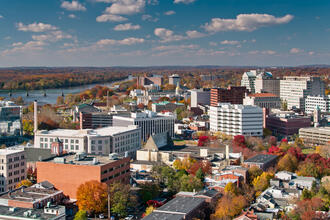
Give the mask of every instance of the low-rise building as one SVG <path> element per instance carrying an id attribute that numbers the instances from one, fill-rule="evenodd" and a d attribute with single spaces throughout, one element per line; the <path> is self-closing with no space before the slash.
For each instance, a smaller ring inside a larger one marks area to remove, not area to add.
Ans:
<path id="1" fill-rule="evenodd" d="M 267 116 L 266 117 L 266 127 L 270 130 L 272 131 L 273 135 L 281 137 L 286 137 L 291 136 L 295 134 L 298 134 L 298 132 L 300 128 L 309 127 L 311 126 L 311 118 L 307 116 L 302 116 L 295 113 L 291 111 L 282 111 L 276 110 L 278 111 L 274 111 Z"/>
<path id="2" fill-rule="evenodd" d="M 317 181 L 316 180 L 314 177 L 309 177 L 299 176 L 296 174 L 291 172 L 285 171 L 280 171 L 275 174 L 275 181 L 276 179 L 280 180 L 279 186 L 284 187 L 282 188 L 301 189 L 301 190 L 306 189 L 311 190 L 313 186 L 313 183 Z M 276 184 L 278 183 L 273 182 Z"/>
<path id="3" fill-rule="evenodd" d="M 177 108 L 182 107 L 184 107 L 184 104 L 175 102 L 162 101 L 164 102 L 153 103 L 152 106 L 152 111 L 154 112 L 158 112 L 167 111 L 174 112 Z"/>
<path id="4" fill-rule="evenodd" d="M 91 155 L 81 154 L 69 154 L 36 163 L 37 171 L 37 182 L 47 181 L 53 184 L 55 188 L 63 191 L 63 193 L 73 199 L 77 198 L 76 195 L 77 190 L 80 185 L 88 181 L 94 180 L 108 184 L 115 182 L 129 183 L 130 175 L 130 157 L 120 158 L 113 154 L 108 156 Z"/>
<path id="5" fill-rule="evenodd" d="M 263 170 L 266 170 L 271 167 L 275 165 L 277 161 L 278 156 L 269 154 L 261 154 L 254 156 L 244 161 L 243 166 L 250 168 L 254 166 L 258 167 Z"/>
<path id="6" fill-rule="evenodd" d="M 9 191 L 15 189 L 15 186 L 21 181 L 25 179 L 26 179 L 26 170 L 27 172 L 26 158 L 25 154 L 24 149 L 21 148 L 11 147 L 12 148 L 0 149 L 0 193 L 3 192 Z"/>
<path id="7" fill-rule="evenodd" d="M 280 97 L 275 95 L 276 94 L 268 93 L 257 93 L 253 94 L 250 94 L 243 99 L 243 104 L 246 105 L 253 105 L 258 106 L 262 108 L 268 108 L 266 109 L 275 108 L 280 108 L 281 106 L 281 102 Z"/>
<path id="8" fill-rule="evenodd" d="M 305 144 L 313 146 L 320 145 L 330 145 L 330 127 L 319 127 L 315 128 L 309 127 L 311 128 L 303 128 L 299 129 L 299 137 L 302 138 Z"/>
<path id="9" fill-rule="evenodd" d="M 210 105 L 210 90 L 208 89 L 194 89 L 190 91 L 191 95 L 191 102 L 190 106 L 193 107 L 198 107 L 199 104 L 206 105 Z"/>
<path id="10" fill-rule="evenodd" d="M 37 148 L 45 148 L 43 149 L 51 148 L 52 142 L 53 144 L 58 138 L 63 144 L 64 151 L 68 152 L 72 152 L 76 153 L 83 152 L 91 154 L 96 154 L 107 155 L 111 153 L 115 153 L 123 155 L 127 152 L 130 156 L 134 157 L 136 152 L 141 146 L 141 129 L 134 125 L 128 125 L 126 126 L 121 126 L 107 127 L 96 129 L 82 129 L 78 130 L 68 129 L 58 129 L 47 131 L 45 130 L 37 131 L 35 135 L 34 142 L 34 147 Z"/>
<path id="11" fill-rule="evenodd" d="M 105 112 L 96 112 L 88 113 L 80 112 L 79 122 L 80 124 L 80 129 L 95 129 L 104 127 L 108 127 L 113 125 L 112 120 L 112 114 Z"/>

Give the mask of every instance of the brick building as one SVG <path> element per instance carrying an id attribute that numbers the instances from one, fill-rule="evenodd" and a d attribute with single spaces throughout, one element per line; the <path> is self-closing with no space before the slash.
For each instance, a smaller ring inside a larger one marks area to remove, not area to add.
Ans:
<path id="1" fill-rule="evenodd" d="M 211 89 L 210 98 L 210 105 L 213 106 L 217 106 L 219 102 L 235 104 L 243 104 L 243 100 L 245 96 L 245 92 L 246 93 L 249 91 L 245 88 L 247 87 L 234 86 L 230 86 L 226 89 L 227 88 L 215 88 Z"/>
<path id="2" fill-rule="evenodd" d="M 129 157 L 117 159 L 115 158 L 103 156 L 95 156 L 83 154 L 70 154 L 59 157 L 56 157 L 49 160 L 38 162 L 36 163 L 37 171 L 37 182 L 46 181 L 46 180 L 53 184 L 56 188 L 61 190 L 72 199 L 76 198 L 76 193 L 79 186 L 88 181 L 94 180 L 108 184 L 115 182 L 129 183 L 130 175 L 130 159 Z"/>
<path id="3" fill-rule="evenodd" d="M 266 170 L 271 167 L 275 165 L 277 161 L 278 156 L 269 154 L 261 154 L 254 156 L 244 161 L 243 166 L 250 168 L 254 166 L 256 166 L 263 170 Z"/>

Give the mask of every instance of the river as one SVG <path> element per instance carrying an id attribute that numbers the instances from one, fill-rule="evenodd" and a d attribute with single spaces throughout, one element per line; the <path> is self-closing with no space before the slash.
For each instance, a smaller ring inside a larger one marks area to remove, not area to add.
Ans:
<path id="1" fill-rule="evenodd" d="M 0 97 L 5 97 L 6 100 L 10 100 L 12 98 L 16 98 L 20 96 L 24 99 L 25 104 L 28 104 L 36 100 L 41 104 L 56 104 L 57 97 L 62 95 L 62 91 L 64 95 L 64 96 L 68 94 L 76 94 L 88 89 L 92 88 L 97 85 L 112 87 L 114 83 L 128 80 L 130 78 L 127 78 L 122 80 L 106 83 L 97 83 L 65 88 L 50 89 L 42 90 L 32 90 L 28 92 L 28 97 L 26 91 L 18 90 L 20 91 L 12 91 L 12 95 L 11 98 L 8 92 L 9 91 L 0 91 Z M 44 96 L 45 91 L 46 92 L 46 96 Z"/>

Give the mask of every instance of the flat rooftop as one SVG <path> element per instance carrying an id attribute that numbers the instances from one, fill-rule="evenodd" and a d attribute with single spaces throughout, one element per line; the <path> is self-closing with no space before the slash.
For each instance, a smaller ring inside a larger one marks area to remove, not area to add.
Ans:
<path id="1" fill-rule="evenodd" d="M 310 132 L 314 133 L 318 133 L 330 135 L 330 127 L 320 127 L 314 128 L 316 127 L 312 127 L 308 128 L 303 128 L 299 129 L 299 131 Z"/>
<path id="2" fill-rule="evenodd" d="M 157 212 L 152 212 L 151 214 L 143 218 L 143 220 L 180 220 L 184 219 L 184 215 L 182 214 L 163 213 Z"/>
<path id="3" fill-rule="evenodd" d="M 16 147 L 9 147 L 5 149 L 0 149 L 0 155 L 4 155 L 3 156 L 17 153 L 24 152 L 24 149 Z"/>
<path id="4" fill-rule="evenodd" d="M 44 213 L 44 209 L 32 209 L 14 207 L 14 211 L 8 209 L 13 208 L 13 207 L 4 206 L 0 205 L 0 217 L 4 219 L 12 219 L 19 218 L 21 219 L 26 218 L 28 217 L 24 216 L 24 212 L 28 211 L 32 211 L 31 212 L 32 215 L 36 215 L 38 220 L 45 220 L 54 219 L 59 216 L 47 214 Z"/>
<path id="5" fill-rule="evenodd" d="M 58 190 L 52 189 L 44 189 L 32 187 L 26 187 L 28 188 L 23 188 L 17 189 L 13 191 L 0 194 L 0 201 L 1 199 L 12 200 L 28 202 L 35 202 L 37 201 L 45 198 L 56 193 L 60 193 L 63 192 Z"/>
<path id="6" fill-rule="evenodd" d="M 48 160 L 44 160 L 44 162 L 50 162 L 62 164 L 65 163 L 65 164 L 82 165 L 99 166 L 114 162 L 119 160 L 110 159 L 109 156 L 95 155 L 87 154 L 89 155 L 81 156 L 78 160 L 78 154 L 69 154 L 65 155 L 51 158 Z M 119 158 L 117 159 L 121 159 L 123 158 Z"/>
<path id="7" fill-rule="evenodd" d="M 261 164 L 269 162 L 277 158 L 277 156 L 276 155 L 266 154 L 259 154 L 244 161 L 244 163 L 256 163 Z"/>
<path id="8" fill-rule="evenodd" d="M 130 125 L 126 127 L 122 126 L 112 126 L 96 129 L 82 129 L 78 130 L 70 129 L 58 129 L 46 131 L 47 130 L 42 130 L 37 132 L 37 135 L 51 136 L 68 137 L 75 137 L 96 136 L 110 136 L 115 135 L 121 133 L 132 131 L 138 129 L 135 125 Z"/>
<path id="9" fill-rule="evenodd" d="M 179 197 L 181 196 L 174 198 L 164 205 L 158 208 L 157 210 L 161 212 L 177 212 L 185 214 L 187 214 L 189 213 L 198 207 L 203 203 L 205 202 L 205 199 L 203 198 L 189 197 Z"/>

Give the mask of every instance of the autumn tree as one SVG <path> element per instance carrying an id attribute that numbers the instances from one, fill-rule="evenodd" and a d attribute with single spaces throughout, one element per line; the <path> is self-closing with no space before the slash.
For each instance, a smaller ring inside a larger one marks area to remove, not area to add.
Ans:
<path id="1" fill-rule="evenodd" d="M 79 210 L 85 210 L 89 213 L 101 213 L 106 211 L 108 193 L 107 192 L 107 186 L 105 183 L 101 183 L 95 180 L 94 180 L 83 183 L 79 186 L 77 190 L 77 204 L 79 208 Z"/>
<path id="2" fill-rule="evenodd" d="M 322 200 L 319 198 L 315 197 L 311 199 L 307 199 L 300 201 L 297 202 L 296 207 L 289 215 L 290 218 L 293 219 L 309 220 L 314 219 L 327 219 L 328 215 L 327 213 L 318 212 L 319 210 L 320 212 L 324 204 Z"/>
<path id="3" fill-rule="evenodd" d="M 112 183 L 110 187 L 111 208 L 112 213 L 114 213 L 120 216 L 126 216 L 127 214 L 127 207 L 131 206 L 136 202 L 136 198 L 130 193 L 130 185 L 126 185 L 121 183 Z"/>
<path id="4" fill-rule="evenodd" d="M 209 137 L 207 136 L 200 136 L 198 140 L 198 146 L 203 147 L 201 146 L 206 146 L 209 142 Z"/>
<path id="5" fill-rule="evenodd" d="M 261 192 L 268 188 L 269 186 L 269 182 L 271 178 L 273 178 L 274 175 L 270 173 L 266 172 L 263 172 L 262 174 L 254 179 L 252 183 L 254 188 L 254 190 L 258 192 L 258 191 Z"/>
<path id="6" fill-rule="evenodd" d="M 26 179 L 21 181 L 16 185 L 16 188 L 21 188 L 19 187 L 24 186 L 29 187 L 33 185 L 33 184 L 30 180 Z"/>
<path id="7" fill-rule="evenodd" d="M 256 166 L 252 166 L 252 167 L 248 169 L 248 175 L 249 183 L 252 184 L 252 182 L 255 178 L 259 176 L 263 173 L 262 169 L 260 169 L 260 168 Z"/>
<path id="8" fill-rule="evenodd" d="M 143 217 L 150 215 L 156 208 L 155 207 L 151 205 L 152 206 L 148 206 L 146 209 L 144 215 L 143 213 Z"/>
<path id="9" fill-rule="evenodd" d="M 237 195 L 238 191 L 237 185 L 234 183 L 231 182 L 227 183 L 224 189 L 225 193 L 229 193 L 233 195 Z"/>
<path id="10" fill-rule="evenodd" d="M 287 154 L 281 158 L 278 163 L 278 168 L 279 170 L 283 170 L 291 172 L 295 172 L 298 166 L 298 161 L 296 157 L 291 154 Z"/>
<path id="11" fill-rule="evenodd" d="M 87 214 L 88 213 L 84 210 L 79 210 L 75 215 L 74 220 L 87 220 L 88 219 Z"/>
<path id="12" fill-rule="evenodd" d="M 240 214 L 243 208 L 247 206 L 247 202 L 244 196 L 242 195 L 234 196 L 230 195 L 226 194 L 228 195 L 224 195 L 218 202 L 216 207 L 215 214 L 212 215 L 213 218 L 211 219 L 231 219 Z"/>
<path id="13" fill-rule="evenodd" d="M 199 191 L 203 188 L 203 184 L 201 180 L 198 178 L 194 176 L 190 175 L 185 175 L 180 178 L 181 185 L 180 183 L 180 190 L 183 191 L 191 192 L 195 191 Z"/>

